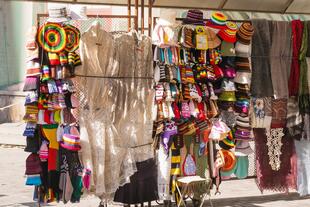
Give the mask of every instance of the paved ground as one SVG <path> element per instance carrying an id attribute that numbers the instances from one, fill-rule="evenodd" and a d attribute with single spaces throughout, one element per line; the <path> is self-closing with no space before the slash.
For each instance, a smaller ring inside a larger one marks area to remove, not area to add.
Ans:
<path id="1" fill-rule="evenodd" d="M 24 164 L 27 154 L 23 151 L 22 147 L 14 147 L 13 144 L 21 146 L 25 144 L 25 138 L 20 135 L 23 129 L 23 124 L 0 124 L 0 144 L 5 144 L 0 146 L 0 207 L 12 206 L 21 207 L 31 207 L 37 205 L 32 200 L 32 187 L 26 186 L 24 184 Z M 225 181 L 221 186 L 222 195 L 212 196 L 213 207 L 310 207 L 310 198 L 305 198 L 301 199 L 296 193 L 284 194 L 277 194 L 270 192 L 266 192 L 262 195 L 257 188 L 254 180 L 252 179 L 245 180 Z M 83 198 L 79 204 L 67 204 L 68 207 L 74 206 L 79 207 L 94 207 L 98 206 L 99 201 L 96 197 L 89 197 Z M 62 204 L 50 204 L 49 206 L 65 206 Z M 203 206 L 211 206 L 208 202 Z"/>

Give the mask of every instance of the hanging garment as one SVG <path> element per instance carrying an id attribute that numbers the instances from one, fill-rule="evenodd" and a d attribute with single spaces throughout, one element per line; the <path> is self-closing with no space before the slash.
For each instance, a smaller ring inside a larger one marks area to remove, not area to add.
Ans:
<path id="1" fill-rule="evenodd" d="M 153 159 L 149 159 L 141 162 L 137 162 L 137 172 L 130 177 L 130 183 L 128 183 L 118 189 L 115 194 L 114 199 L 115 202 L 119 202 L 125 204 L 138 204 L 153 201 L 158 199 L 157 184 L 157 172 L 156 161 Z"/>
<path id="2" fill-rule="evenodd" d="M 300 70 L 299 59 L 299 54 L 302 42 L 303 25 L 301 21 L 299 20 L 294 20 L 291 22 L 292 26 L 292 51 L 293 49 L 292 56 L 292 60 L 290 73 L 288 85 L 289 89 L 289 96 L 296 96 L 298 95 L 299 81 Z"/>
<path id="3" fill-rule="evenodd" d="M 271 55 L 270 60 L 270 64 L 272 83 L 274 92 L 274 96 L 276 99 L 281 98 L 288 98 L 288 73 L 290 69 L 291 65 L 291 57 L 292 53 L 291 46 L 291 23 L 284 21 L 272 21 L 270 29 L 272 33 L 272 42 L 270 54 Z"/>
<path id="4" fill-rule="evenodd" d="M 251 88 L 251 92 L 252 96 L 257 97 L 269 97 L 273 96 L 273 90 L 271 73 L 270 64 L 270 58 L 271 36 L 270 30 L 271 22 L 261 19 L 255 19 L 251 21 L 254 28 L 254 34 L 252 40 L 252 71 Z"/>
<path id="5" fill-rule="evenodd" d="M 115 125 L 120 136 L 123 140 L 124 147 L 131 147 L 134 154 L 134 158 L 137 163 L 154 157 L 152 151 L 151 145 L 152 141 L 153 120 L 152 119 L 152 108 L 154 100 L 154 91 L 152 87 L 153 81 L 153 60 L 151 39 L 144 35 L 139 35 L 133 31 L 132 32 L 115 36 L 116 59 L 119 65 L 118 76 L 125 77 L 121 80 L 116 101 L 115 118 Z"/>
<path id="6" fill-rule="evenodd" d="M 157 171 L 158 177 L 157 181 L 158 187 L 158 196 L 160 200 L 170 200 L 171 196 L 170 195 L 170 187 L 169 189 L 170 181 L 171 159 L 171 152 L 169 149 L 169 154 L 167 154 L 163 145 L 161 144 L 159 144 L 159 149 L 157 153 L 157 159 L 158 167 Z"/>
<path id="7" fill-rule="evenodd" d="M 299 107 L 302 114 L 306 113 L 310 113 L 310 98 L 309 94 L 308 77 L 308 73 L 309 73 L 307 64 L 306 55 L 308 47 L 308 33 L 307 22 L 304 22 L 304 26 L 302 38 L 302 42 L 299 56 L 300 66 L 299 88 L 299 100 L 298 98 L 299 103 Z"/>
<path id="8" fill-rule="evenodd" d="M 122 83 L 120 79 L 110 78 L 91 78 L 81 77 L 78 82 L 81 86 L 81 106 L 80 116 L 82 133 L 81 138 L 82 146 L 89 142 L 91 144 L 81 151 L 81 161 L 87 165 L 85 167 L 91 170 L 93 178 L 95 194 L 103 200 L 110 201 L 113 199 L 115 191 L 122 185 L 130 181 L 129 178 L 136 170 L 135 161 L 131 149 L 125 146 L 125 140 L 128 139 L 128 134 L 125 136 L 121 136 L 117 129 L 115 120 L 120 120 L 120 115 L 116 118 L 116 113 L 118 97 Z M 103 30 L 99 23 L 90 27 L 90 29 L 82 35 L 80 47 L 81 57 L 84 64 L 76 72 L 77 75 L 116 77 L 120 74 L 120 62 L 118 58 L 124 58 L 126 57 L 119 57 L 114 36 L 110 33 Z M 130 64 L 121 70 L 125 71 L 132 67 Z"/>
<path id="9" fill-rule="evenodd" d="M 257 184 L 260 191 L 269 190 L 282 192 L 286 192 L 290 189 L 296 189 L 296 157 L 295 153 L 294 142 L 292 138 L 288 136 L 284 136 L 282 139 L 282 143 L 281 154 L 280 158 L 281 166 L 278 171 L 272 170 L 272 169 L 269 163 L 268 147 L 266 144 L 267 140 L 266 131 L 265 129 L 253 129 L 255 137 L 256 168 L 257 170 Z"/>
<path id="10" fill-rule="evenodd" d="M 297 157 L 297 189 L 300 196 L 303 196 L 310 195 L 310 141 L 308 140 L 295 140 L 295 144 Z"/>

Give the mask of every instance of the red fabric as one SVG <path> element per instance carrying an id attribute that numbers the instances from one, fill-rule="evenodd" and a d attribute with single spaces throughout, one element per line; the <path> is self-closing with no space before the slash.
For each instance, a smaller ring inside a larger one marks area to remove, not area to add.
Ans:
<path id="1" fill-rule="evenodd" d="M 269 162 L 268 150 L 266 133 L 265 129 L 258 129 L 253 129 L 255 139 L 256 167 L 257 177 L 256 182 L 261 192 L 268 190 L 282 192 L 288 192 L 289 189 L 296 189 L 297 171 L 297 164 L 295 148 L 293 138 L 289 137 L 287 132 L 284 133 L 287 135 L 282 138 L 282 143 L 283 143 L 281 151 L 282 153 L 280 157 L 281 162 L 281 166 L 279 171 L 275 171 L 271 169 Z"/>
<path id="2" fill-rule="evenodd" d="M 289 90 L 289 96 L 296 96 L 298 95 L 299 85 L 300 67 L 299 60 L 299 53 L 301 46 L 302 42 L 303 26 L 302 22 L 299 20 L 293 20 L 292 23 L 292 47 L 293 51 L 292 55 L 293 55 L 292 59 L 291 68 L 288 86 Z"/>
<path id="3" fill-rule="evenodd" d="M 181 117 L 181 115 L 178 107 L 175 101 L 174 103 L 173 101 L 172 105 L 175 117 L 175 119 L 180 119 Z"/>
<path id="4" fill-rule="evenodd" d="M 48 123 L 46 124 L 51 124 L 50 119 L 50 111 L 46 110 L 44 112 L 44 122 Z"/>
<path id="5" fill-rule="evenodd" d="M 57 169 L 57 160 L 58 150 L 50 148 L 49 147 L 48 154 L 48 171 L 58 170 Z"/>

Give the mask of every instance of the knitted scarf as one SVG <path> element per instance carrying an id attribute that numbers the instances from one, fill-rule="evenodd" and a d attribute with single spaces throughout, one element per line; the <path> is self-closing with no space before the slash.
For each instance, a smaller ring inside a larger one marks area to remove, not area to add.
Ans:
<path id="1" fill-rule="evenodd" d="M 292 59 L 291 68 L 288 86 L 289 88 L 289 96 L 297 96 L 298 94 L 299 82 L 300 70 L 299 59 L 298 61 L 299 56 L 299 52 L 301 47 L 302 39 L 303 25 L 301 21 L 299 20 L 293 20 L 292 23 L 292 45 L 293 55 Z"/>
<path id="2" fill-rule="evenodd" d="M 304 22 L 304 26 L 302 38 L 302 42 L 299 57 L 300 64 L 299 91 L 299 98 L 298 100 L 301 113 L 309 113 L 310 111 L 310 105 L 309 101 L 310 101 L 309 97 L 308 76 L 307 72 L 308 68 L 307 66 L 306 55 L 308 47 L 308 31 L 307 22 Z"/>

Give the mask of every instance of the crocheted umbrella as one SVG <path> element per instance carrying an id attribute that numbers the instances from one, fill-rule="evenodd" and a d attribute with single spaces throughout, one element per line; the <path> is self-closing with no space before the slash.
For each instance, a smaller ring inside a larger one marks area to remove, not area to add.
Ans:
<path id="1" fill-rule="evenodd" d="M 64 26 L 64 29 L 66 33 L 66 45 L 65 50 L 68 52 L 74 52 L 77 48 L 78 50 L 80 38 L 80 31 L 75 27 L 71 25 L 68 24 Z"/>
<path id="2" fill-rule="evenodd" d="M 63 50 L 65 48 L 66 44 L 66 33 L 62 26 L 60 24 L 56 23 L 46 23 L 39 28 L 38 37 L 38 41 L 41 47 L 48 52 L 59 52 Z"/>

